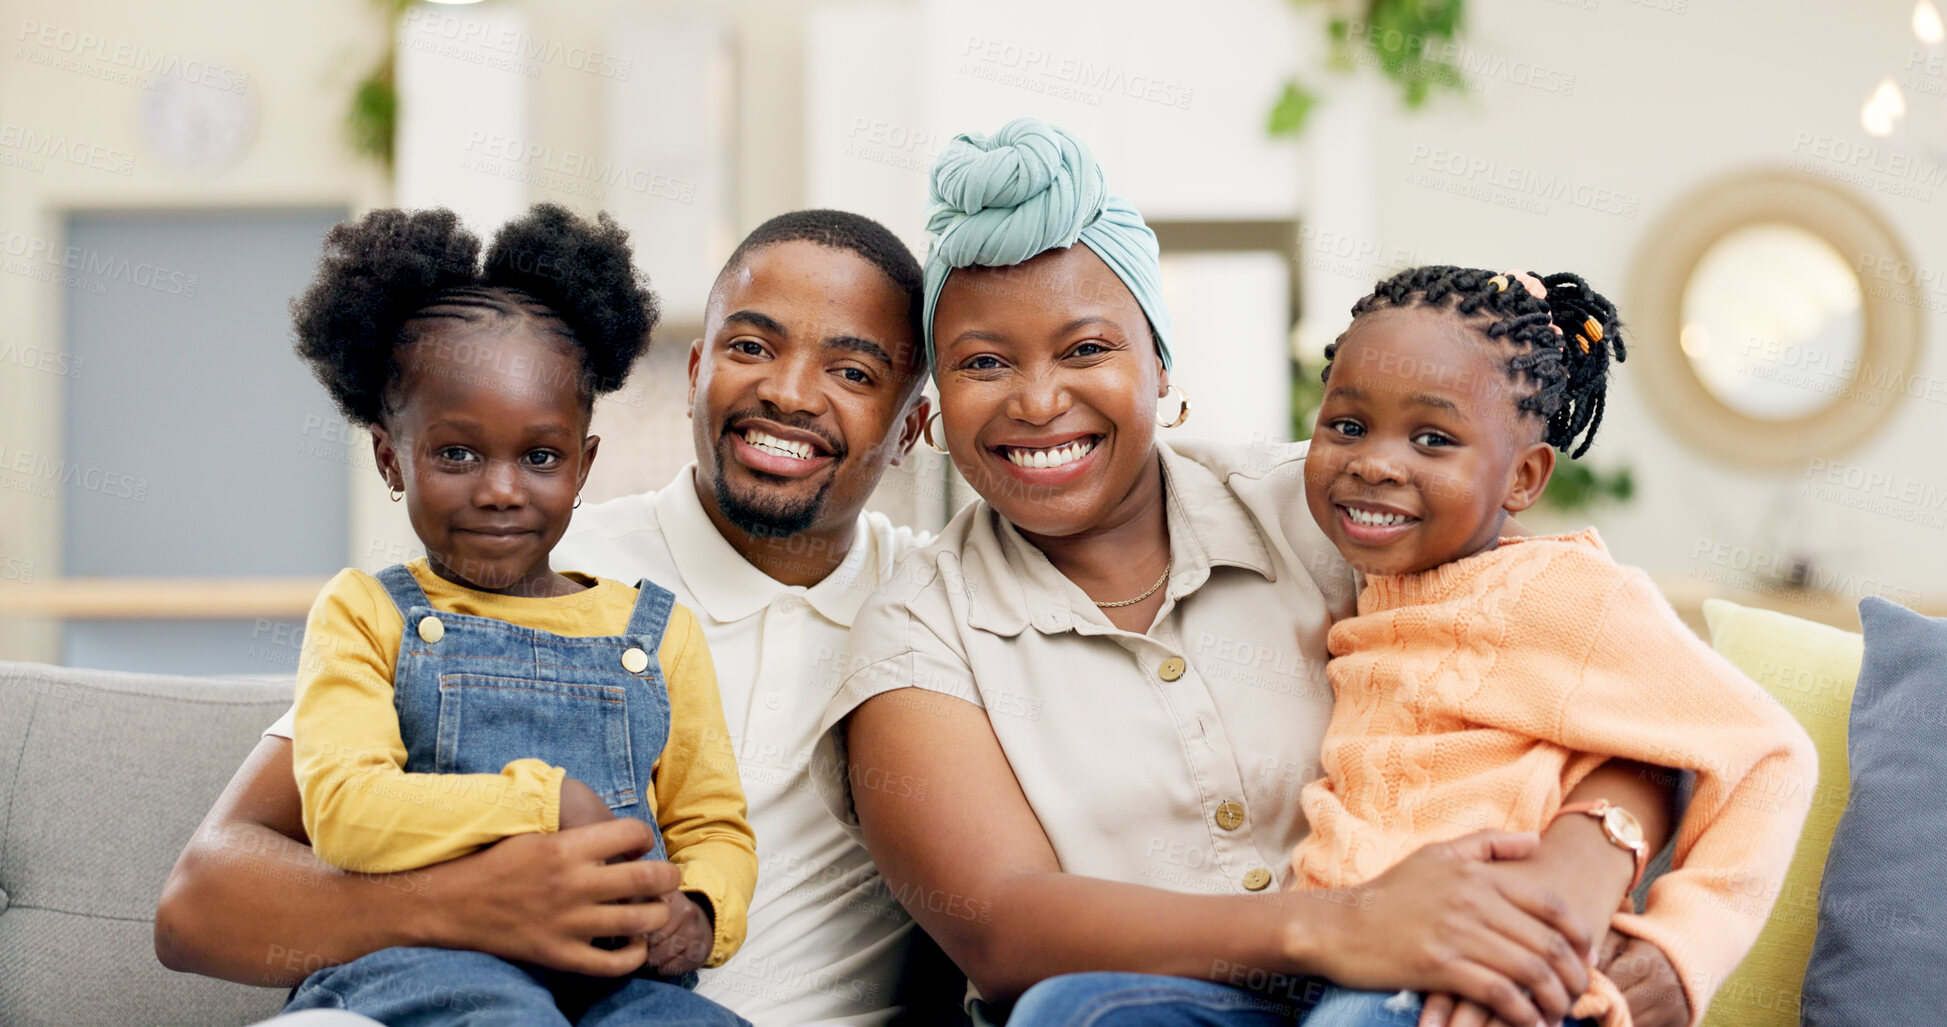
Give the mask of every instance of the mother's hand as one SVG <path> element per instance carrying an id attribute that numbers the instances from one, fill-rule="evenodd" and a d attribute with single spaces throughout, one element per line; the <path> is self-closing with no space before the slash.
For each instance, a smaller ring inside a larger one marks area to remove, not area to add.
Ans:
<path id="1" fill-rule="evenodd" d="M 1537 835 L 1487 831 L 1420 849 L 1354 892 L 1357 901 L 1320 903 L 1324 923 L 1314 971 L 1344 986 L 1371 990 L 1407 987 L 1427 992 L 1450 993 L 1480 1004 L 1510 1023 L 1558 1022 L 1586 987 L 1593 936 L 1560 895 L 1495 867 L 1492 861 L 1525 859 L 1538 847 Z"/>
<path id="2" fill-rule="evenodd" d="M 995 734 L 985 710 L 950 695 L 910 687 L 875 696 L 857 707 L 847 723 L 853 799 L 866 842 L 888 885 L 989 1001 L 1010 1002 L 1038 981 L 1067 972 L 1118 970 L 1238 983 L 1265 978 L 1296 990 L 1310 974 L 1358 987 L 1454 992 L 1523 1025 L 1567 1013 L 1568 997 L 1586 986 L 1588 936 L 1559 899 L 1493 872 L 1492 859 L 1520 859 L 1536 846 L 1535 837 L 1494 833 L 1426 847 L 1355 893 L 1351 905 L 1302 893 L 1194 894 L 1065 873 Z"/>

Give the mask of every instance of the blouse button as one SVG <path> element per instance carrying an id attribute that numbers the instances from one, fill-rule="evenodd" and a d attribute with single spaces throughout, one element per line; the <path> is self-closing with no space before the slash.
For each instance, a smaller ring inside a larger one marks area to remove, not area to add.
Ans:
<path id="1" fill-rule="evenodd" d="M 1159 667 L 1158 674 L 1161 679 L 1166 682 L 1173 682 L 1181 678 L 1185 671 L 1186 667 L 1185 661 L 1179 657 L 1172 656 L 1163 661 Z"/>
<path id="2" fill-rule="evenodd" d="M 1264 890 L 1272 882 L 1272 873 L 1267 869 L 1260 867 L 1249 871 L 1244 875 L 1242 883 L 1247 890 L 1255 892 Z"/>
<path id="3" fill-rule="evenodd" d="M 648 666 L 648 656 L 641 648 L 631 647 L 623 652 L 621 656 L 622 666 L 629 672 L 635 674 L 642 673 Z"/>
<path id="4" fill-rule="evenodd" d="M 1245 822 L 1245 812 L 1243 807 L 1239 802 L 1227 800 L 1221 803 L 1216 811 L 1215 820 L 1219 827 L 1226 831 L 1234 831 Z"/>
<path id="5" fill-rule="evenodd" d="M 419 621 L 417 628 L 417 633 L 426 643 L 431 644 L 439 642 L 444 636 L 444 625 L 436 616 L 426 616 Z"/>

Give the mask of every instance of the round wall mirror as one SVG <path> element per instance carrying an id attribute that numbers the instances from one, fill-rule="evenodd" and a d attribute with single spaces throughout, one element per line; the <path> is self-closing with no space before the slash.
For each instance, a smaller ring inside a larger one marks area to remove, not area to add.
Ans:
<path id="1" fill-rule="evenodd" d="M 1711 186 L 1686 199 L 1650 234 L 1635 273 L 1634 345 L 1641 356 L 1651 404 L 1690 446 L 1734 462 L 1775 466 L 1840 452 L 1864 440 L 1892 412 L 1912 379 L 1918 354 L 1920 297 L 1913 284 L 1919 276 L 1893 235 L 1865 206 L 1829 185 L 1795 176 L 1753 176 Z"/>

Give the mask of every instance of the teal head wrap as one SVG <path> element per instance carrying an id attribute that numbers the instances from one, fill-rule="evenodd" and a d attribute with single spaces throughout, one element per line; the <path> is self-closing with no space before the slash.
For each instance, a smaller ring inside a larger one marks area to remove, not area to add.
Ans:
<path id="1" fill-rule="evenodd" d="M 927 227 L 933 238 L 924 267 L 923 333 L 928 366 L 934 359 L 933 321 L 938 298 L 951 270 L 971 266 L 1004 267 L 1022 263 L 1048 250 L 1065 248 L 1079 241 L 1089 247 L 1125 284 L 1148 318 L 1165 370 L 1171 365 L 1170 317 L 1162 301 L 1157 240 L 1136 210 L 1119 197 L 1108 194 L 1101 169 L 1085 145 L 1064 130 L 1031 117 L 1012 121 L 990 138 L 971 133 L 958 136 L 946 147 L 932 168 Z"/>

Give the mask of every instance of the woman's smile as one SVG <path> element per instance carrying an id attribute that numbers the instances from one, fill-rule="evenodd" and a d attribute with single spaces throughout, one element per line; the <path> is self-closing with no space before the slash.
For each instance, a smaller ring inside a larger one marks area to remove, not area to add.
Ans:
<path id="1" fill-rule="evenodd" d="M 969 483 L 1022 531 L 1037 538 L 1086 535 L 1128 518 L 1133 495 L 1150 501 L 1160 494 L 1154 441 L 1156 399 L 1167 386 L 1153 336 L 1140 305 L 1111 269 L 1085 245 L 1047 252 L 1002 273 L 978 267 L 955 270 L 942 289 L 934 324 L 939 350 L 939 383 L 944 436 Z"/>
<path id="2" fill-rule="evenodd" d="M 1015 441 L 986 447 L 988 458 L 996 463 L 1005 475 L 1023 483 L 1044 488 L 1057 488 L 1075 482 L 1088 474 L 1101 462 L 1098 456 L 1106 452 L 1101 434 L 1089 433 L 1039 442 Z"/>

